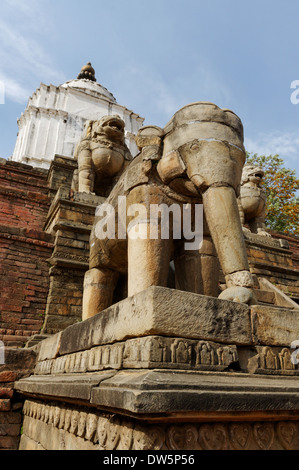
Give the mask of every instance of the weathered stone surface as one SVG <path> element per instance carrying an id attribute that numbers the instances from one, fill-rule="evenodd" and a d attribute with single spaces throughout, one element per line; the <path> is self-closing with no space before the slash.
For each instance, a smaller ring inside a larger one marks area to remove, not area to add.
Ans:
<path id="1" fill-rule="evenodd" d="M 282 346 L 289 347 L 293 341 L 298 341 L 299 337 L 299 317 L 296 310 L 255 305 L 251 307 L 252 323 L 252 329 L 255 343 L 258 344 L 272 346 Z"/>
<path id="2" fill-rule="evenodd" d="M 299 427 L 298 420 L 288 422 L 280 420 L 273 422 L 262 419 L 251 422 L 241 421 L 229 422 L 199 422 L 151 423 L 137 422 L 129 418 L 88 410 L 83 408 L 66 406 L 59 403 L 43 403 L 31 400 L 25 402 L 24 413 L 24 423 L 20 446 L 20 450 L 104 450 L 108 451 L 117 450 L 168 450 L 172 451 L 205 450 L 299 450 Z M 118 464 L 125 464 L 128 460 L 118 461 Z M 120 453 L 118 458 L 123 458 Z"/>
<path id="3" fill-rule="evenodd" d="M 50 334 L 56 334 L 58 330 L 59 331 L 63 330 L 79 321 L 79 319 L 77 315 L 59 315 L 59 313 L 55 314 L 52 312 L 59 312 L 59 308 L 54 305 L 52 305 L 46 320 L 46 323 L 43 329 L 43 332 Z"/>
<path id="4" fill-rule="evenodd" d="M 238 362 L 237 346 L 231 345 L 226 345 L 203 341 L 199 341 L 180 338 L 170 338 L 159 336 L 149 336 L 147 337 L 137 338 L 109 345 L 95 347 L 88 350 L 61 356 L 47 360 L 39 360 L 35 369 L 35 375 L 45 375 L 52 374 L 56 375 L 76 373 L 94 372 L 109 369 L 149 369 L 153 368 L 193 370 L 212 370 L 223 371 L 235 366 Z"/>
<path id="5" fill-rule="evenodd" d="M 41 341 L 39 349 L 37 361 L 42 361 L 55 358 L 58 355 L 60 346 L 60 340 L 62 332 L 59 333 L 48 338 L 42 341 Z"/>
<path id="6" fill-rule="evenodd" d="M 91 405 L 98 409 L 109 409 L 122 414 L 130 414 L 136 417 L 151 419 L 160 418 L 167 419 L 200 419 L 215 416 L 227 417 L 237 416 L 241 419 L 265 415 L 269 418 L 276 416 L 278 411 L 283 419 L 299 417 L 298 386 L 298 379 L 294 377 L 266 376 L 254 375 L 242 373 L 180 371 L 176 370 L 145 370 L 110 372 L 106 371 L 93 374 L 67 374 L 63 376 L 34 376 L 17 382 L 16 390 L 24 394 L 51 400 L 56 398 L 74 400 L 83 405 Z"/>
<path id="7" fill-rule="evenodd" d="M 253 347 L 238 347 L 238 359 L 241 370 L 253 374 L 276 375 L 299 376 L 298 351 L 296 348 L 272 346 L 257 346 Z"/>
<path id="8" fill-rule="evenodd" d="M 89 349 L 94 346 L 112 343 L 130 338 L 153 335 L 171 336 L 207 340 L 229 344 L 252 344 L 249 307 L 245 305 L 203 296 L 196 294 L 159 287 L 151 287 L 146 290 L 126 299 L 85 321 L 72 326 L 63 331 L 61 337 L 60 355 L 68 354 L 78 351 Z"/>
<path id="9" fill-rule="evenodd" d="M 240 191 L 238 202 L 241 221 L 244 231 L 250 230 L 243 225 L 248 224 L 251 232 L 256 233 L 260 236 L 272 237 L 266 230 L 265 225 L 266 195 L 261 185 L 262 180 L 264 176 L 264 171 L 258 166 L 247 164 L 243 168 Z"/>
<path id="10" fill-rule="evenodd" d="M 24 410 L 25 417 L 20 449 L 86 450 L 157 449 L 297 449 L 299 445 L 296 435 L 299 418 L 298 385 L 298 367 L 291 364 L 291 352 L 287 346 L 269 347 L 261 341 L 261 328 L 271 316 L 273 337 L 278 341 L 281 329 L 287 329 L 283 321 L 279 330 L 279 320 L 294 310 L 256 306 L 250 308 L 245 305 L 159 287 L 153 287 L 111 307 L 90 319 L 72 326 L 41 344 L 35 375 L 19 380 L 15 385 L 15 391 L 41 401 L 27 401 Z M 211 334 L 218 338 L 218 342 L 211 342 Z M 233 344 L 228 344 L 228 338 L 234 338 Z M 234 372 L 238 366 L 242 372 Z"/>
<path id="11" fill-rule="evenodd" d="M 267 289 L 273 293 L 275 297 L 275 301 L 276 305 L 278 305 L 282 307 L 293 308 L 291 309 L 299 310 L 299 305 L 295 302 L 288 296 L 276 286 L 268 281 L 268 280 L 263 278 L 259 278 L 259 282 L 260 286 L 266 289 Z"/>
<path id="12" fill-rule="evenodd" d="M 88 268 L 90 231 L 92 226 L 97 205 L 104 201 L 104 198 L 96 195 L 72 191 L 64 185 L 58 189 L 52 202 L 45 225 L 45 231 L 55 234 L 54 250 L 49 261 L 52 266 L 49 272 L 50 276 L 50 284 L 46 310 L 46 316 L 42 332 L 55 333 L 82 319 L 82 308 L 83 280 L 85 272 Z"/>
<path id="13" fill-rule="evenodd" d="M 126 160 L 128 161 L 132 160 L 132 156 L 125 142 L 125 122 L 117 115 L 112 116 L 103 116 L 100 120 L 90 121 L 86 123 L 85 131 L 75 151 L 74 157 L 78 162 L 78 173 L 75 181 L 73 181 L 73 188 L 80 192 L 91 193 L 95 193 L 104 197 L 107 184 L 109 185 L 110 179 L 121 173 L 125 167 Z"/>
<path id="14" fill-rule="evenodd" d="M 179 238 L 172 233 L 165 236 L 162 217 L 153 217 L 149 211 L 155 205 L 170 208 L 175 204 L 180 213 L 180 222 L 183 217 L 182 209 L 187 205 L 195 212 L 195 208 L 202 204 L 207 222 L 203 238 L 212 238 L 224 276 L 230 275 L 230 284 L 239 291 L 240 284 L 233 282 L 238 273 L 247 274 L 246 283 L 240 286 L 249 288 L 247 296 L 227 293 L 226 299 L 232 301 L 240 297 L 245 304 L 256 302 L 252 292 L 253 282 L 249 267 L 237 203 L 237 195 L 245 158 L 243 142 L 243 127 L 239 118 L 229 110 L 223 110 L 211 103 L 197 102 L 184 107 L 177 112 L 163 130 L 156 127 L 139 130 L 136 140 L 142 150 L 139 155 L 128 164 L 127 168 L 122 167 L 123 159 L 116 166 L 115 135 L 121 135 L 121 127 L 114 116 L 107 117 L 108 125 L 92 121 L 78 147 L 80 191 L 92 192 L 94 184 L 93 168 L 97 168 L 97 178 L 107 180 L 107 176 L 116 175 L 118 171 L 120 176 L 107 198 L 107 203 L 113 210 L 109 219 L 113 224 L 109 235 L 98 228 L 104 224 L 109 225 L 104 214 L 97 214 L 91 233 L 89 269 L 84 289 L 82 319 L 87 319 L 112 305 L 112 293 L 116 286 L 118 275 L 125 274 L 128 280 L 128 297 L 140 292 L 151 286 L 167 286 L 169 262 L 176 259 L 179 250 L 180 266 L 189 265 L 184 270 L 188 291 L 211 296 L 211 284 L 214 294 L 218 287 L 218 280 L 214 269 L 218 264 L 216 256 L 209 257 L 209 269 L 204 269 L 206 254 L 201 247 L 198 251 L 200 241 L 196 239 L 193 257 L 197 259 L 195 270 L 190 271 L 189 250 L 185 247 L 183 255 L 181 247 L 188 237 L 185 232 Z M 118 213 L 122 219 L 122 228 L 125 233 L 120 236 L 115 227 L 115 210 L 120 196 L 124 196 L 128 210 L 120 209 Z M 209 277 L 209 282 L 198 282 L 194 290 L 194 278 Z M 190 222 L 193 227 L 199 222 L 193 212 Z M 136 204 L 144 209 L 142 216 L 139 209 L 129 214 Z M 93 135 L 98 133 L 101 138 L 94 142 L 92 147 Z M 158 236 L 152 236 L 151 231 L 155 227 Z M 105 138 L 105 145 L 101 144 L 102 133 Z M 136 238 L 136 231 L 145 235 Z M 106 158 L 108 143 L 110 159 Z M 201 229 L 197 228 L 197 239 Z M 112 122 L 113 133 L 108 120 Z M 83 165 L 80 171 L 80 157 Z"/>
<path id="15" fill-rule="evenodd" d="M 64 397 L 70 399 L 75 399 L 78 401 L 89 402 L 91 394 L 91 390 L 96 386 L 100 384 L 101 381 L 111 377 L 116 372 L 103 372 L 100 374 L 90 374 L 72 375 L 70 374 L 56 377 L 46 376 L 33 376 L 27 379 L 23 379 L 15 384 L 15 389 L 22 393 L 28 394 L 28 393 L 40 396 L 53 397 Z"/>
<path id="16" fill-rule="evenodd" d="M 243 414 L 261 411 L 270 415 L 278 410 L 287 414 L 295 412 L 299 413 L 298 390 L 298 379 L 290 377 L 265 377 L 234 373 L 192 372 L 174 371 L 170 372 L 166 371 L 152 370 L 154 371 L 121 371 L 92 390 L 91 401 L 96 406 L 105 407 L 113 405 L 116 409 L 125 410 L 138 415 L 173 414 L 178 418 L 190 413 L 198 418 L 206 412 L 225 412 L 229 414 L 238 412 Z"/>

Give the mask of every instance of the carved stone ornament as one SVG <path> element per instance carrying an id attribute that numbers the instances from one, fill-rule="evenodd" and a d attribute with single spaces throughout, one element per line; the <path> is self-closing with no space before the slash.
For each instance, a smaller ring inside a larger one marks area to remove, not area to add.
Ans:
<path id="1" fill-rule="evenodd" d="M 47 404 L 37 401 L 27 400 L 24 405 L 24 426 L 20 449 L 26 450 L 26 443 L 38 441 L 39 445 L 48 450 L 51 443 L 60 449 L 64 448 L 66 442 L 71 439 L 73 448 L 101 450 L 245 450 L 299 450 L 299 421 L 259 422 L 225 422 L 207 423 L 153 424 L 139 423 L 124 417 L 114 415 L 104 414 L 94 410 L 77 408 L 73 405 L 64 405 L 56 403 Z M 56 436 L 56 430 L 61 432 Z"/>

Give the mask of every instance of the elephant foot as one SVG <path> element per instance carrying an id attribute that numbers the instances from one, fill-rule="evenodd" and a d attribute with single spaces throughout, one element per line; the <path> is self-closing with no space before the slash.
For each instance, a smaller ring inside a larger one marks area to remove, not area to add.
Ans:
<path id="1" fill-rule="evenodd" d="M 227 300 L 235 302 L 242 303 L 249 305 L 254 305 L 258 304 L 256 297 L 252 289 L 244 287 L 237 286 L 233 286 L 228 288 L 221 293 L 218 298 L 223 300 Z"/>

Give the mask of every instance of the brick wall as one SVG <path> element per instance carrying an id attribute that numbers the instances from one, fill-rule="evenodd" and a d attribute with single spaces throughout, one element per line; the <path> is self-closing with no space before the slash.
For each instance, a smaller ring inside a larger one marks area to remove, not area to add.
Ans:
<path id="1" fill-rule="evenodd" d="M 48 260 L 53 250 L 52 237 L 43 232 L 44 223 L 50 204 L 48 197 L 47 174 L 45 170 L 35 169 L 30 166 L 4 160 L 0 160 L 0 300 L 0 340 L 7 345 L 22 346 L 30 336 L 39 332 L 43 323 L 49 284 L 49 267 Z"/>
<path id="2" fill-rule="evenodd" d="M 288 241 L 290 250 L 292 251 L 293 257 L 292 255 L 293 263 L 293 267 L 295 270 L 299 270 L 299 237 L 295 236 L 293 236 L 278 232 L 271 232 L 271 234 L 274 238 L 283 239 Z"/>
<path id="3" fill-rule="evenodd" d="M 22 349 L 5 348 L 4 357 L 4 365 L 0 360 L 0 450 L 18 450 L 22 420 L 22 411 L 24 399 L 19 396 L 15 391 L 13 387 L 15 381 L 32 374 L 35 363 L 36 356 L 34 350 Z"/>

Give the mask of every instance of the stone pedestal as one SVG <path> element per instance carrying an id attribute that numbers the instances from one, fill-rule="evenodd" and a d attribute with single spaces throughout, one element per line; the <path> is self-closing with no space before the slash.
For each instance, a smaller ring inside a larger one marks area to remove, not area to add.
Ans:
<path id="1" fill-rule="evenodd" d="M 200 295 L 159 287 L 152 287 L 132 297 L 124 300 L 86 321 L 70 326 L 63 331 L 39 343 L 36 367 L 33 375 L 16 383 L 15 389 L 26 397 L 23 430 L 20 449 L 37 449 L 152 450 L 167 449 L 171 450 L 270 449 L 299 449 L 299 371 L 296 358 L 296 351 L 291 349 L 291 343 L 299 338 L 299 317 L 295 310 L 264 306 L 251 307 Z"/>
<path id="2" fill-rule="evenodd" d="M 71 192 L 69 188 L 61 186 L 58 190 L 52 202 L 45 226 L 45 231 L 55 237 L 53 253 L 49 261 L 51 267 L 49 272 L 50 276 L 50 283 L 46 311 L 46 315 L 43 332 L 53 334 L 81 320 L 82 312 L 83 278 L 89 264 L 89 239 L 96 208 L 105 199 L 103 198 L 83 193 Z"/>

